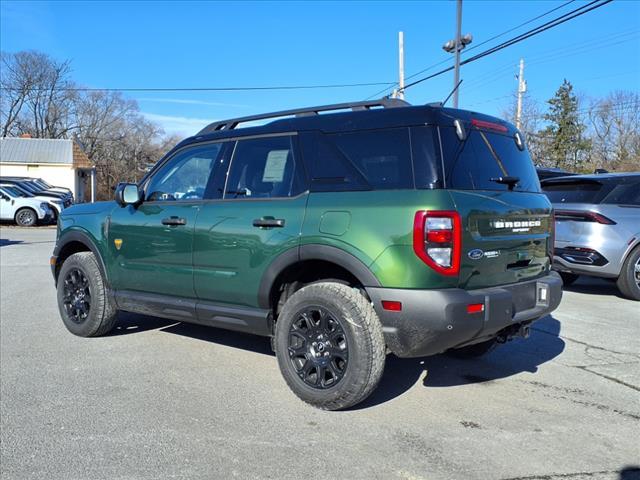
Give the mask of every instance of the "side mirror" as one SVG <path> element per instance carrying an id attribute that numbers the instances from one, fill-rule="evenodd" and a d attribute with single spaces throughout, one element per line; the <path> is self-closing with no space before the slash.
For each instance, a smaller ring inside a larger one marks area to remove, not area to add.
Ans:
<path id="1" fill-rule="evenodd" d="M 122 207 L 129 205 L 136 205 L 142 202 L 142 194 L 137 185 L 132 183 L 119 183 L 115 191 L 115 201 Z"/>

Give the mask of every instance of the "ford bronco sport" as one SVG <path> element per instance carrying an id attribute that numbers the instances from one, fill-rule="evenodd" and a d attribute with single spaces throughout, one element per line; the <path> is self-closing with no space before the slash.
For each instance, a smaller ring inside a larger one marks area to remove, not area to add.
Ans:
<path id="1" fill-rule="evenodd" d="M 73 334 L 86 337 L 105 334 L 114 327 L 118 309 L 271 337 L 282 375 L 297 397 L 317 407 L 329 410 L 346 408 L 364 400 L 379 383 L 388 351 L 400 357 L 428 356 L 448 351 L 461 356 L 478 356 L 516 335 L 527 335 L 529 324 L 555 309 L 560 302 L 562 281 L 551 269 L 554 217 L 520 133 L 503 121 L 480 114 L 436 105 L 411 106 L 402 101 L 386 99 L 279 112 L 217 122 L 178 144 L 137 184 L 119 184 L 114 201 L 72 206 L 60 215 L 55 249 L 51 261 L 62 321 Z M 264 125 L 237 128 L 241 123 L 272 120 Z"/>

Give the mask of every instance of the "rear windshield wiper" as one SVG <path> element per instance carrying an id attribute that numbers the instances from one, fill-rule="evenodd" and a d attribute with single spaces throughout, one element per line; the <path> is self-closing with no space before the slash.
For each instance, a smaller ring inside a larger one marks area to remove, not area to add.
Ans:
<path id="1" fill-rule="evenodd" d="M 503 176 L 499 177 L 491 178 L 490 181 L 501 184 L 505 184 L 509 186 L 509 190 L 513 190 L 516 185 L 520 182 L 520 178 L 516 176 Z"/>

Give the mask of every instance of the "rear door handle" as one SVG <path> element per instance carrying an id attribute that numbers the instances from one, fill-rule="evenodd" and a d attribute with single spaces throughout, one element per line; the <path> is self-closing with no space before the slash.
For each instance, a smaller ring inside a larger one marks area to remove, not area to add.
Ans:
<path id="1" fill-rule="evenodd" d="M 276 219 L 272 217 L 265 217 L 253 220 L 253 226 L 256 227 L 277 228 L 281 228 L 285 226 L 285 219 Z"/>
<path id="2" fill-rule="evenodd" d="M 173 216 L 166 218 L 162 219 L 162 223 L 163 225 L 174 226 L 186 225 L 187 223 L 186 219 L 175 216 Z"/>

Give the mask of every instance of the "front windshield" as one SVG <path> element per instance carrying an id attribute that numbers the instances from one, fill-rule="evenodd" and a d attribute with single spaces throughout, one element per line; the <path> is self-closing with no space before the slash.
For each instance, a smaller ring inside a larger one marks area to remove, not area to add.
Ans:
<path id="1" fill-rule="evenodd" d="M 28 191 L 31 193 L 35 193 L 39 191 L 37 187 L 35 185 L 31 184 L 28 182 L 24 182 L 17 185 Z"/>

